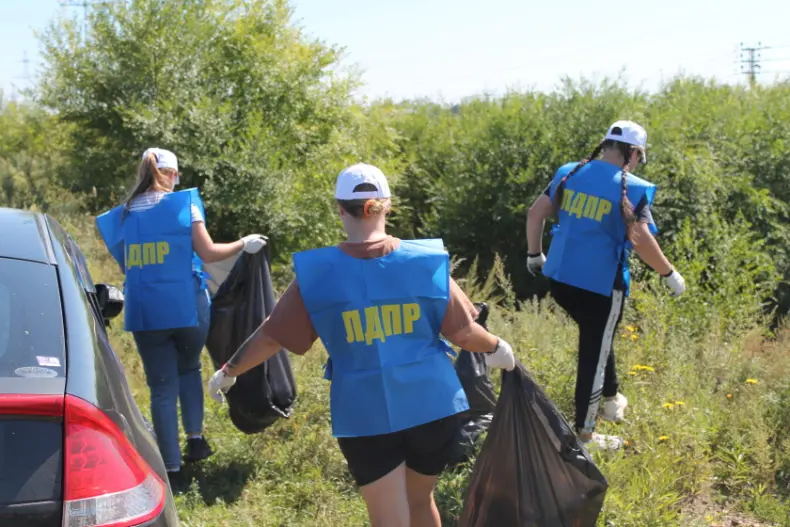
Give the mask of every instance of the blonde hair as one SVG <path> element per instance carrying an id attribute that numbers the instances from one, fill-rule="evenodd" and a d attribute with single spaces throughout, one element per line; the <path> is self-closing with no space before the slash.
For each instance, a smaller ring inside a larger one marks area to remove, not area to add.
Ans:
<path id="1" fill-rule="evenodd" d="M 349 214 L 353 217 L 359 219 L 379 215 L 387 211 L 388 207 L 387 208 L 388 199 L 360 199 L 358 200 L 337 200 L 338 204 Z"/>
<path id="2" fill-rule="evenodd" d="M 142 160 L 138 168 L 137 178 L 133 188 L 125 202 L 127 210 L 130 202 L 136 197 L 148 191 L 155 191 L 168 192 L 172 190 L 171 177 L 174 169 L 164 169 L 160 170 L 157 166 L 157 159 L 154 152 L 149 152 L 147 156 Z"/>
<path id="3" fill-rule="evenodd" d="M 337 200 L 338 204 L 349 214 L 353 217 L 359 219 L 379 215 L 388 211 L 389 198 L 374 198 L 372 199 Z M 354 188 L 354 192 L 358 192 L 377 191 L 376 187 L 372 184 L 368 183 L 363 183 L 358 185 Z"/>

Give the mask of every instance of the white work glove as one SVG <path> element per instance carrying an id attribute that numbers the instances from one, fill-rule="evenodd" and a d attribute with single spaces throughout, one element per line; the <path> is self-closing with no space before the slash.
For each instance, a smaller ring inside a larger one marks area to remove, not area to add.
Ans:
<path id="1" fill-rule="evenodd" d="M 510 345 L 505 341 L 501 339 L 498 339 L 497 345 L 492 352 L 486 353 L 485 360 L 487 366 L 493 368 L 500 368 L 511 372 L 515 367 L 516 363 L 514 354 Z"/>
<path id="2" fill-rule="evenodd" d="M 538 256 L 528 256 L 527 261 L 527 268 L 530 273 L 534 276 L 541 274 L 544 266 L 546 262 L 546 256 L 541 252 Z"/>
<path id="3" fill-rule="evenodd" d="M 236 377 L 228 376 L 223 368 L 215 372 L 209 381 L 208 388 L 209 396 L 216 401 L 220 403 L 223 402 L 223 396 L 236 382 Z"/>
<path id="4" fill-rule="evenodd" d="M 665 283 L 672 291 L 671 296 L 675 297 L 679 296 L 685 292 L 686 288 L 685 281 L 683 277 L 677 271 L 673 269 L 669 275 L 662 278 Z"/>
<path id="5" fill-rule="evenodd" d="M 259 252 L 266 244 L 267 238 L 259 234 L 251 234 L 240 239 L 243 243 L 243 251 L 247 253 L 252 254 Z"/>

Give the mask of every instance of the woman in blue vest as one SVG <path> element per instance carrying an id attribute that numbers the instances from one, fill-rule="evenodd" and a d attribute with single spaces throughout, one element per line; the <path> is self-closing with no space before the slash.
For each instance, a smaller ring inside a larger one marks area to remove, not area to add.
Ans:
<path id="1" fill-rule="evenodd" d="M 594 433 L 600 401 L 603 397 L 603 419 L 621 421 L 628 401 L 619 391 L 613 349 L 613 338 L 622 316 L 624 301 L 630 290 L 629 256 L 632 248 L 649 267 L 661 274 L 675 297 L 685 291 L 684 279 L 667 260 L 654 237 L 657 231 L 650 210 L 656 186 L 628 172 L 646 161 L 647 134 L 642 127 L 632 121 L 618 121 L 610 127 L 604 139 L 586 160 L 561 166 L 543 194 L 533 204 L 529 212 L 527 227 L 528 254 L 527 267 L 532 274 L 542 273 L 550 279 L 550 291 L 556 301 L 579 326 L 579 353 L 575 399 L 576 411 L 575 424 L 581 439 L 590 447 L 615 450 L 623 445 L 622 438 Z M 542 236 L 545 220 L 556 214 L 558 219 L 547 258 L 542 253 Z"/>
<path id="2" fill-rule="evenodd" d="M 158 444 L 171 480 L 177 482 L 182 460 L 179 439 L 177 404 L 180 399 L 183 425 L 187 436 L 185 461 L 199 461 L 210 456 L 213 452 L 203 435 L 204 405 L 200 356 L 208 333 L 210 314 L 210 301 L 201 263 L 227 259 L 242 250 L 251 253 L 259 251 L 266 243 L 261 235 L 250 235 L 232 243 L 215 243 L 206 230 L 203 207 L 196 188 L 173 192 L 179 181 L 177 158 L 171 151 L 151 147 L 143 154 L 134 188 L 124 203 L 97 217 L 97 224 L 105 243 L 125 274 L 125 330 L 132 332 L 140 354 L 151 393 L 151 413 Z"/>
<path id="3" fill-rule="evenodd" d="M 440 240 L 402 241 L 386 234 L 385 225 L 390 206 L 390 190 L 384 174 L 374 166 L 357 163 L 338 175 L 335 197 L 348 241 L 340 245 L 294 254 L 296 276 L 269 317 L 210 380 L 208 393 L 217 399 L 235 383 L 236 377 L 267 360 L 282 348 L 303 355 L 319 337 L 329 354 L 325 377 L 331 380 L 331 412 L 333 432 L 364 497 L 373 527 L 440 526 L 440 517 L 432 496 L 437 477 L 446 466 L 461 425 L 457 415 L 468 408 L 468 402 L 448 353 L 452 350 L 441 337 L 472 352 L 485 352 L 487 365 L 512 370 L 516 362 L 510 346 L 475 323 L 476 309 L 450 276 L 449 257 Z"/>

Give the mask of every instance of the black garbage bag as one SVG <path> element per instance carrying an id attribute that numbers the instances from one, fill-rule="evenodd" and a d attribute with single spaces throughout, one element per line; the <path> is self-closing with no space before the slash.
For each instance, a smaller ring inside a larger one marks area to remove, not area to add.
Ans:
<path id="1" fill-rule="evenodd" d="M 268 245 L 256 254 L 241 254 L 227 278 L 218 289 L 212 301 L 210 326 L 206 346 L 216 369 L 228 361 L 238 348 L 260 325 L 274 308 L 275 300 L 270 274 Z M 267 361 L 239 376 L 235 385 L 226 394 L 232 423 L 241 431 L 248 434 L 261 432 L 279 419 L 290 417 L 297 394 L 296 385 L 287 350 L 281 350 Z"/>
<path id="2" fill-rule="evenodd" d="M 462 527 L 594 527 L 603 505 L 608 483 L 560 412 L 529 376 L 524 367 L 520 364 L 511 372 L 503 372 L 503 384 L 490 428 L 471 475 L 464 506 L 458 525 Z"/>
<path id="3" fill-rule="evenodd" d="M 490 427 L 497 399 L 496 393 L 488 373 L 484 354 L 461 350 L 455 362 L 455 368 L 468 399 L 470 409 L 458 416 L 464 423 L 456 442 L 454 455 L 450 463 L 450 467 L 456 466 L 469 460 L 475 454 L 478 439 Z M 488 306 L 484 303 L 477 303 L 478 315 L 476 322 L 482 326 L 487 328 Z"/>

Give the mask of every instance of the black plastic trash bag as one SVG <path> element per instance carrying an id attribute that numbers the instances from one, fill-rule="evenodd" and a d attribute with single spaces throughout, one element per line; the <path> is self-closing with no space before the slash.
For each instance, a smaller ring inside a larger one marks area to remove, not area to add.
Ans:
<path id="1" fill-rule="evenodd" d="M 215 367 L 219 368 L 228 361 L 238 348 L 260 325 L 274 308 L 275 300 L 270 274 L 268 245 L 256 254 L 244 254 L 236 261 L 233 268 L 212 299 L 211 322 L 206 345 Z M 226 394 L 232 423 L 241 431 L 248 434 L 261 432 L 280 418 L 289 418 L 297 394 L 296 385 L 287 350 L 281 350 L 266 362 L 239 376 L 235 385 Z"/>
<path id="2" fill-rule="evenodd" d="M 468 399 L 470 409 L 458 416 L 464 423 L 457 440 L 454 455 L 450 463 L 451 467 L 466 462 L 474 455 L 478 438 L 490 427 L 497 399 L 495 390 L 487 371 L 484 354 L 461 350 L 455 362 L 455 368 Z M 487 328 L 488 306 L 484 303 L 477 303 L 478 315 L 476 322 L 482 326 Z"/>
<path id="3" fill-rule="evenodd" d="M 503 383 L 491 426 L 471 475 L 464 506 L 458 525 L 462 527 L 594 527 L 603 505 L 608 483 L 559 411 L 529 376 L 521 364 L 511 372 L 503 372 Z"/>

